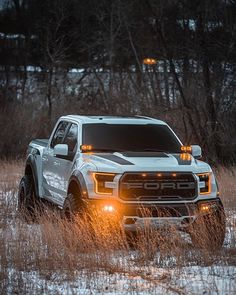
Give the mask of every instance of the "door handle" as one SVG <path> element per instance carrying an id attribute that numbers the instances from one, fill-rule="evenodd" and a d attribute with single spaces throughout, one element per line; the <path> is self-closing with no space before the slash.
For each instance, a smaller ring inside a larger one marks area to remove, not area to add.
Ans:
<path id="1" fill-rule="evenodd" d="M 48 157 L 44 156 L 42 158 L 43 161 L 48 161 Z"/>
<path id="2" fill-rule="evenodd" d="M 59 161 L 55 161 L 54 160 L 53 165 L 58 166 L 60 166 L 60 162 Z"/>

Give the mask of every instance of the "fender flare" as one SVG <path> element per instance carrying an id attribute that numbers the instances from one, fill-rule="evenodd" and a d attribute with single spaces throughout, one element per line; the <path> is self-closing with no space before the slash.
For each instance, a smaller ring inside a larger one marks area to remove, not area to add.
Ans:
<path id="1" fill-rule="evenodd" d="M 37 198 L 39 197 L 39 187 L 37 170 L 37 166 L 35 161 L 35 157 L 33 155 L 29 155 L 29 156 L 26 161 L 25 170 L 25 175 L 29 174 L 27 172 L 27 167 L 31 167 L 29 168 L 31 169 L 34 182 L 35 189 L 35 193 Z"/>
<path id="2" fill-rule="evenodd" d="M 83 174 L 79 171 L 74 171 L 69 180 L 68 185 L 67 194 L 69 194 L 70 183 L 75 182 L 78 186 L 79 188 L 81 193 L 81 197 L 84 199 L 87 199 L 88 197 L 88 191 L 85 180 Z"/>

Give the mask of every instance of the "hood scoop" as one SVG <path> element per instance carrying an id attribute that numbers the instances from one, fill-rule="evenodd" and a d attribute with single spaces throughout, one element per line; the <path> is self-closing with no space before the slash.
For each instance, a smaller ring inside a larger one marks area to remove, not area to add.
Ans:
<path id="1" fill-rule="evenodd" d="M 107 160 L 114 162 L 121 165 L 134 165 L 134 164 L 116 155 L 112 154 L 94 154 L 95 156 L 106 159 Z"/>

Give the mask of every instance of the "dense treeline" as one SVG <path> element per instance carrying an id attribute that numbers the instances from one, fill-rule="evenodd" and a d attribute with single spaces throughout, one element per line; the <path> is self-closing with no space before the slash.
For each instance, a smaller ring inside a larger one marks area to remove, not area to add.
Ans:
<path id="1" fill-rule="evenodd" d="M 21 155 L 30 137 L 47 135 L 57 116 L 64 113 L 134 114 L 155 116 L 168 121 L 174 128 L 185 143 L 196 143 L 201 144 L 206 155 L 212 160 L 231 160 L 235 158 L 236 122 L 235 76 L 236 72 L 236 0 L 198 0 L 194 1 L 184 0 L 99 0 L 52 0 L 48 1 L 26 0 L 4 0 L 0 13 L 0 93 L 1 115 L 0 126 L 3 140 L 0 144 L 1 156 L 12 156 Z M 156 58 L 156 65 L 145 65 L 142 60 L 146 57 Z M 9 118 L 10 112 L 15 119 Z"/>

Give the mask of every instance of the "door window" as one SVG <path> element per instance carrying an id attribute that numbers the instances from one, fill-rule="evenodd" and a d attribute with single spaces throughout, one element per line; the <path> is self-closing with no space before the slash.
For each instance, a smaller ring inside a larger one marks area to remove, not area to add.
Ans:
<path id="1" fill-rule="evenodd" d="M 72 123 L 67 133 L 63 142 L 63 143 L 68 145 L 69 156 L 72 158 L 73 158 L 76 152 L 77 148 L 77 144 L 78 140 L 77 141 L 78 135 L 78 128 L 77 124 Z"/>
<path id="2" fill-rule="evenodd" d="M 69 124 L 69 122 L 61 121 L 63 122 L 60 122 L 53 136 L 51 143 L 51 148 L 54 148 L 55 145 L 60 144 L 62 143 L 68 126 Z"/>

